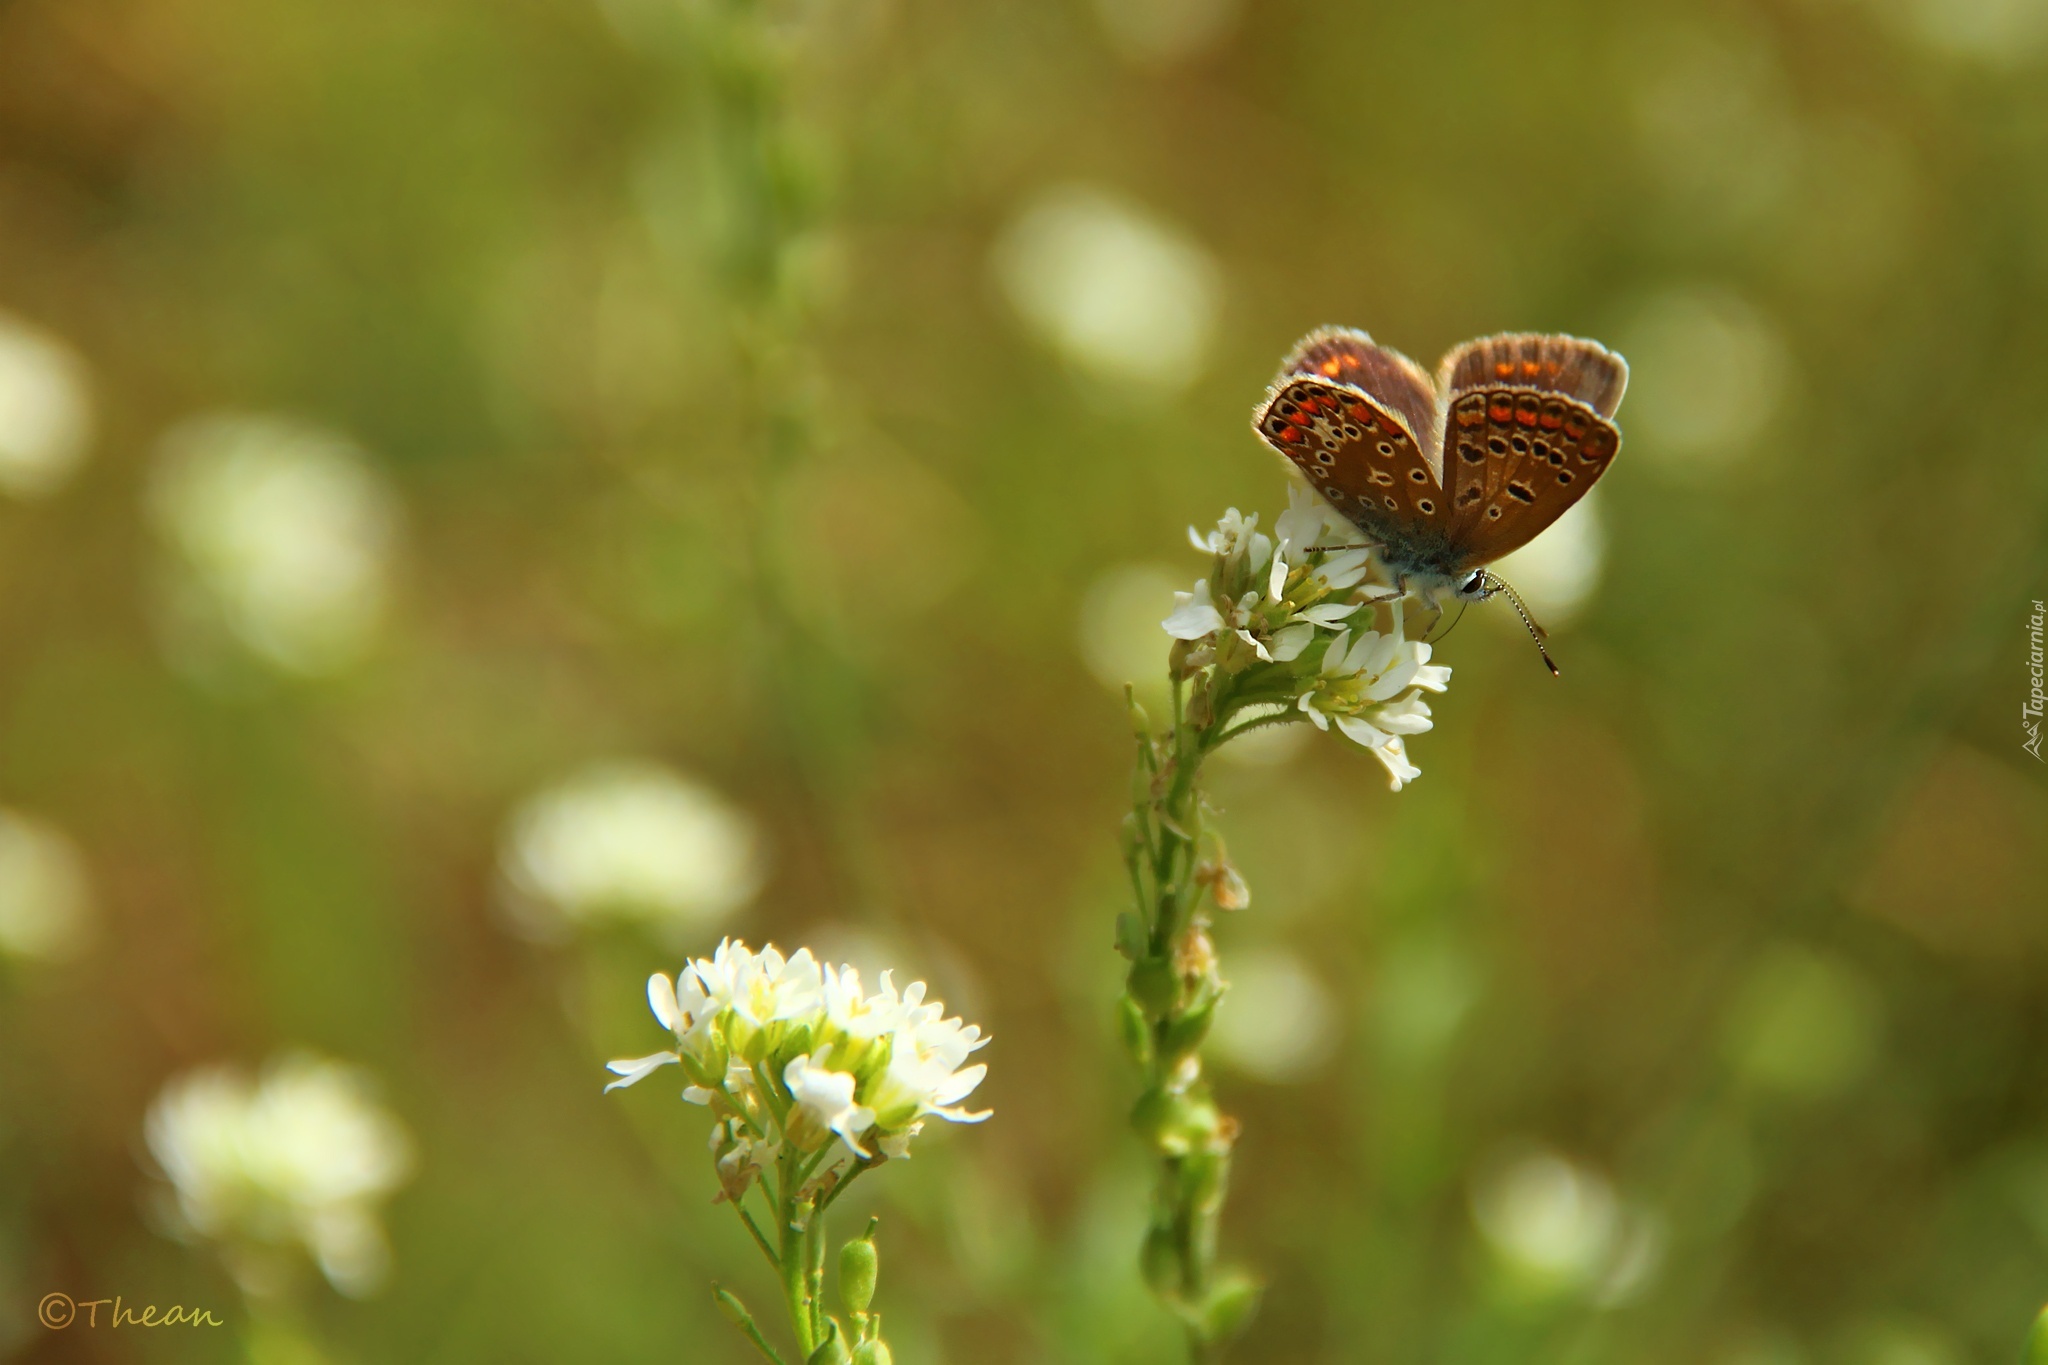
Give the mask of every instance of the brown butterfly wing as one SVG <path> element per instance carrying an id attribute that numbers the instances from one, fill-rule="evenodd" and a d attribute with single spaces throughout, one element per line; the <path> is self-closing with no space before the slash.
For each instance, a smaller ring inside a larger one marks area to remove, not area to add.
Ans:
<path id="1" fill-rule="evenodd" d="M 1595 342 L 1564 336 L 1514 334 L 1487 338 L 1460 346 L 1445 357 L 1438 374 L 1447 395 L 1442 460 L 1451 509 L 1451 533 L 1470 567 L 1487 564 L 1526 544 L 1579 500 L 1611 464 L 1620 446 L 1620 432 L 1611 420 L 1626 387 L 1626 362 Z"/>
<path id="2" fill-rule="evenodd" d="M 1253 421 L 1259 436 L 1296 465 L 1320 494 L 1369 537 L 1386 544 L 1407 544 L 1421 532 L 1441 532 L 1448 524 L 1449 505 L 1423 442 L 1434 436 L 1435 392 L 1426 374 L 1400 354 L 1374 345 L 1362 332 L 1317 332 L 1297 347 Z"/>
<path id="3" fill-rule="evenodd" d="M 1406 355 L 1373 342 L 1366 332 L 1345 328 L 1323 328 L 1300 340 L 1282 365 L 1279 382 L 1300 375 L 1310 375 L 1361 389 L 1381 406 L 1399 416 L 1426 459 L 1435 464 L 1438 444 L 1438 391 L 1429 374 Z"/>

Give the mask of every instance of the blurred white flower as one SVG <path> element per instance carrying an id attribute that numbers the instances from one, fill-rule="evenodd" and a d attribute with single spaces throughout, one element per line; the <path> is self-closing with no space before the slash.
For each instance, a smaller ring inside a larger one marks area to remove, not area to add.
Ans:
<path id="1" fill-rule="evenodd" d="M 92 925 L 91 895 L 82 860 L 72 842 L 53 826 L 19 813 L 0 808 L 0 953 L 31 959 L 57 960 L 75 955 L 88 941 Z"/>
<path id="2" fill-rule="evenodd" d="M 923 981 L 898 991 L 888 971 L 867 994 L 854 967 L 821 965 L 806 948 L 786 957 L 771 945 L 758 952 L 729 938 L 708 958 L 693 959 L 674 979 L 658 974 L 648 981 L 649 1007 L 678 1044 L 672 1050 L 609 1062 L 610 1090 L 629 1086 L 669 1065 L 681 1065 L 687 1084 L 683 1098 L 711 1107 L 721 1128 L 712 1141 L 727 1198 L 738 1199 L 763 1164 L 755 1155 L 787 1145 L 814 1153 L 836 1138 L 848 1159 L 903 1158 L 928 1117 L 973 1124 L 990 1116 L 958 1107 L 986 1075 L 986 1066 L 965 1064 L 988 1041 L 977 1027 L 946 1016 L 939 1001 L 926 1001 Z M 828 1161 L 815 1178 L 836 1178 Z"/>
<path id="3" fill-rule="evenodd" d="M 334 671 L 356 660 L 368 646 L 385 610 L 390 556 L 398 519 L 398 500 L 358 447 L 338 434 L 283 418 L 220 413 L 187 421 L 163 438 L 150 501 L 160 533 L 178 560 L 173 589 L 174 626 L 190 631 L 211 620 L 220 623 L 260 660 L 287 672 L 310 676 Z"/>
<path id="4" fill-rule="evenodd" d="M 1114 383 L 1130 383 L 1170 395 L 1196 379 L 1215 333 L 1221 293 L 1220 273 L 1209 253 L 1185 233 L 1121 198 L 1092 187 L 1073 186 L 1047 191 L 1015 220 L 996 243 L 993 262 L 999 284 L 1020 316 L 1069 361 L 1092 377 Z"/>
<path id="5" fill-rule="evenodd" d="M 1749 451 L 1776 415 L 1790 379 L 1790 355 L 1776 328 L 1757 309 L 1735 296 L 1714 291 L 1674 290 L 1648 300 L 1623 330 L 1623 346 L 1631 360 L 1630 406 L 1635 449 L 1649 462 L 1678 474 L 1708 474 L 1724 468 Z"/>
<path id="6" fill-rule="evenodd" d="M 1482 976 L 1468 953 L 1451 941 L 1423 937 L 1392 947 L 1382 964 L 1372 999 L 1374 1022 L 1382 1045 L 1393 1059 L 1407 1065 L 1423 1065 L 1437 1061 L 1454 1040 L 1481 997 Z"/>
<path id="7" fill-rule="evenodd" d="M 1336 1043 L 1339 1015 L 1329 991 L 1298 955 L 1283 948 L 1247 950 L 1234 958 L 1228 972 L 1229 989 L 1217 1007 L 1209 1038 L 1216 1055 L 1236 1071 L 1271 1084 L 1297 1083 L 1308 1079 L 1326 1062 Z"/>
<path id="8" fill-rule="evenodd" d="M 621 763 L 596 766 L 531 799 L 512 816 L 501 852 L 500 867 L 512 893 L 509 902 L 520 928 L 543 938 L 605 918 L 639 921 L 677 936 L 692 936 L 721 922 L 752 899 L 763 881 L 758 835 L 751 820 L 708 787 L 650 763 Z"/>
<path id="9" fill-rule="evenodd" d="M 73 474 L 86 455 L 91 435 L 92 416 L 85 364 L 67 344 L 19 318 L 0 311 L 0 492 L 30 498 L 55 491 Z"/>
<path id="10" fill-rule="evenodd" d="M 150 1153 L 171 1184 L 180 1231 L 221 1245 L 229 1265 L 253 1294 L 271 1290 L 276 1272 L 270 1256 L 281 1249 L 299 1245 L 310 1253 L 334 1288 L 353 1297 L 375 1292 L 389 1271 L 389 1256 L 377 1208 L 411 1174 L 412 1143 L 398 1120 L 376 1102 L 366 1075 L 352 1068 L 303 1054 L 276 1060 L 256 1084 L 228 1067 L 208 1068 L 168 1082 L 148 1113 L 144 1130 Z"/>
<path id="11" fill-rule="evenodd" d="M 1650 1281 L 1661 1260 L 1664 1239 L 1660 1222 L 1648 1213 L 1626 1205 L 1601 1173 L 1541 1148 L 1495 1163 L 1475 1181 L 1470 1195 L 1474 1220 L 1507 1277 L 1507 1286 L 1517 1294 L 1587 1293 L 1598 1307 L 1613 1307 L 1625 1301 Z"/>
<path id="12" fill-rule="evenodd" d="M 1164 569 L 1151 565 L 1124 565 L 1104 571 L 1089 587 L 1082 601 L 1079 619 L 1078 642 L 1081 655 L 1091 674 L 1106 687 L 1119 693 L 1127 682 L 1142 692 L 1163 690 L 1167 661 L 1166 648 L 1151 628 L 1174 601 L 1175 581 Z"/>
<path id="13" fill-rule="evenodd" d="M 1555 627 L 1573 620 L 1598 587 L 1605 559 L 1606 536 L 1599 505 L 1601 490 L 1596 486 L 1537 538 L 1492 566 L 1495 572 L 1513 584 L 1535 614 Z M 1519 630 L 1519 622 L 1505 613 L 1489 613 L 1495 619 Z"/>

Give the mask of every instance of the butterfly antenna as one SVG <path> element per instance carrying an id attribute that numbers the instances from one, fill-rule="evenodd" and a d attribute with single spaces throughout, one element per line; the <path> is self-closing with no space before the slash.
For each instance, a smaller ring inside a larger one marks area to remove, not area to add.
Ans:
<path id="1" fill-rule="evenodd" d="M 1522 620 L 1552 676 L 1561 676 L 1560 670 L 1545 648 L 1544 642 L 1548 633 L 1532 618 L 1519 596 L 1509 584 L 1490 572 L 1485 575 L 1484 586 L 1488 596 L 1498 593 L 1507 597 Z"/>

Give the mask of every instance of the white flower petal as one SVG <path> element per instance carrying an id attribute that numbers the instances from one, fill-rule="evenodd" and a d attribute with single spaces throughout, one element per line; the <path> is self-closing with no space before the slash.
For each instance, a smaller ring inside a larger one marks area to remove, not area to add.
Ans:
<path id="1" fill-rule="evenodd" d="M 1173 638 L 1188 640 L 1200 639 L 1223 628 L 1225 621 L 1212 603 L 1207 580 L 1198 580 L 1193 591 L 1189 593 L 1176 593 L 1176 610 L 1161 622 L 1162 628 Z"/>
<path id="2" fill-rule="evenodd" d="M 1417 668 L 1410 681 L 1411 685 L 1440 693 L 1446 691 L 1453 670 L 1448 666 L 1425 665 Z"/>
<path id="3" fill-rule="evenodd" d="M 1411 692 L 1407 697 L 1377 709 L 1372 716 L 1373 724 L 1390 733 L 1403 735 L 1427 732 L 1433 725 L 1430 708 L 1418 693 Z"/>
<path id="4" fill-rule="evenodd" d="M 606 1085 L 606 1092 L 634 1084 L 661 1067 L 680 1062 L 679 1056 L 675 1052 L 666 1051 L 639 1058 L 614 1060 L 607 1063 L 607 1068 L 621 1078 Z"/>
<path id="5" fill-rule="evenodd" d="M 1390 788 L 1395 791 L 1401 790 L 1406 783 L 1420 776 L 1422 772 L 1408 760 L 1403 741 L 1396 735 L 1388 743 L 1373 749 L 1373 753 L 1387 769 L 1390 775 Z"/>
<path id="6" fill-rule="evenodd" d="M 647 988 L 649 1004 L 658 1021 L 672 1032 L 680 1033 L 682 1029 L 682 1015 L 673 982 L 664 974 L 657 973 L 650 976 Z"/>
<path id="7" fill-rule="evenodd" d="M 1269 660 L 1279 662 L 1290 662 L 1299 656 L 1313 640 L 1315 633 L 1315 625 L 1304 621 L 1288 625 L 1275 632 L 1269 643 Z"/>
<path id="8" fill-rule="evenodd" d="M 1358 716 L 1337 716 L 1335 720 L 1338 727 L 1347 737 L 1364 747 L 1377 748 L 1391 742 L 1393 737 Z"/>
<path id="9" fill-rule="evenodd" d="M 1344 658 L 1350 638 L 1350 629 L 1346 627 L 1338 630 L 1328 643 L 1324 656 L 1321 672 L 1327 676 L 1334 676 L 1347 672 L 1344 662 Z"/>

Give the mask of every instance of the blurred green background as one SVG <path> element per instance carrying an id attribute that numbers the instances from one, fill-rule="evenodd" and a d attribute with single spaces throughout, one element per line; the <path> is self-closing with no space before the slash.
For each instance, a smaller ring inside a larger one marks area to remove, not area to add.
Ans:
<path id="1" fill-rule="evenodd" d="M 1278 357 L 1313 325 L 1354 324 L 1421 358 L 1496 329 L 1596 335 L 1632 361 L 1623 455 L 1594 503 L 1505 570 L 1554 628 L 1556 683 L 1496 603 L 1439 647 L 1457 674 L 1404 793 L 1348 745 L 1271 743 L 1216 767 L 1214 799 L 1254 900 L 1219 932 L 1234 993 L 1215 1041 L 1224 1103 L 1245 1121 L 1226 1241 L 1273 1284 L 1242 1361 L 1951 1365 L 2011 1359 L 2048 1289 L 2048 789 L 2022 742 L 2031 601 L 2048 595 L 2048 7 L 2039 0 L 1810 0 L 1413 6 L 1304 0 L 494 0 L 0 0 L 0 1357 L 38 1362 L 239 1359 L 245 1310 L 216 1258 L 163 1236 L 142 1116 L 171 1076 L 304 1047 L 366 1067 L 416 1146 L 415 1174 L 386 1208 L 394 1270 L 380 1297 L 307 1294 L 308 1336 L 334 1362 L 741 1361 L 705 1282 L 771 1295 L 706 1168 L 703 1119 L 662 1080 L 605 1099 L 601 1061 L 659 1045 L 640 982 L 731 932 L 909 971 L 990 1032 L 987 1126 L 933 1135 L 849 1202 L 886 1220 L 882 1306 L 903 1362 L 1167 1362 L 1180 1348 L 1134 1269 L 1146 1193 L 1111 1023 L 1128 734 L 1115 686 L 1163 664 L 1166 594 L 1205 571 L 1182 527 L 1285 506 L 1285 474 L 1246 426 Z M 222 1333 L 39 1328 L 34 1305 L 47 1291 L 216 1308 Z"/>

